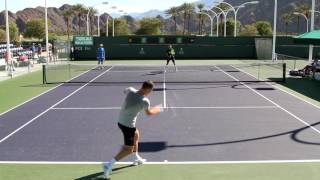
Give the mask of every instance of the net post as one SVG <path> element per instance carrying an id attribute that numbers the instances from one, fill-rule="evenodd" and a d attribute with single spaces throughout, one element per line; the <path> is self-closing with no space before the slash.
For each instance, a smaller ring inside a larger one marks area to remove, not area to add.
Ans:
<path id="1" fill-rule="evenodd" d="M 43 80 L 43 84 L 47 84 L 46 77 L 46 67 L 43 63 L 42 68 L 42 72 Z"/>
<path id="2" fill-rule="evenodd" d="M 286 81 L 286 63 L 283 63 L 283 77 L 282 82 L 285 83 Z"/>

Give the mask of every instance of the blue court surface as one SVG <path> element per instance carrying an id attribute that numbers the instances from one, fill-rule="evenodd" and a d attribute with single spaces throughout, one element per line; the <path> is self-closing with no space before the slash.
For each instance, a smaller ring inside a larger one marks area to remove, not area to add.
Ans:
<path id="1" fill-rule="evenodd" d="M 163 104 L 165 111 L 160 115 L 151 117 L 141 114 L 138 120 L 138 127 L 141 131 L 142 137 L 140 148 L 141 156 L 147 158 L 149 162 L 168 162 L 251 161 L 307 161 L 320 159 L 320 108 L 276 88 L 272 82 L 254 82 L 255 78 L 244 72 L 230 66 L 218 65 L 210 67 L 208 72 L 202 71 L 200 66 L 194 71 L 193 67 L 185 66 L 178 67 L 178 72 L 174 72 L 172 67 L 165 71 L 156 66 L 116 66 L 107 66 L 103 69 L 93 69 L 82 74 L 68 83 L 64 83 L 45 93 L 0 116 L 0 161 L 19 161 L 36 162 L 40 161 L 59 162 L 100 162 L 111 159 L 118 151 L 123 143 L 122 135 L 117 126 L 117 119 L 124 97 L 123 90 L 130 86 L 138 88 L 144 80 L 152 80 L 156 81 L 156 87 L 150 98 L 152 105 Z M 129 157 L 123 161 L 130 161 Z"/>

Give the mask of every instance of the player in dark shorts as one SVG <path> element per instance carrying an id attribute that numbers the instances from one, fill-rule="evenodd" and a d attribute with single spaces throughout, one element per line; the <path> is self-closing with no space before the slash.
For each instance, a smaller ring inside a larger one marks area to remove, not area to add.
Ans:
<path id="1" fill-rule="evenodd" d="M 175 51 L 172 46 L 173 45 L 169 45 L 169 46 L 166 52 L 167 60 L 166 66 L 165 70 L 166 69 L 170 62 L 171 61 L 173 62 L 175 69 L 176 72 L 177 70 L 177 69 L 175 61 Z"/>
<path id="2" fill-rule="evenodd" d="M 133 165 L 138 165 L 142 164 L 147 161 L 138 155 L 138 146 L 140 138 L 140 131 L 136 128 L 136 124 L 137 118 L 140 112 L 143 111 L 148 115 L 155 115 L 162 112 L 161 105 L 154 107 L 150 107 L 150 100 L 146 97 L 152 92 L 154 85 L 152 81 L 147 81 L 143 83 L 142 87 L 138 90 L 132 87 L 127 88 L 124 92 L 126 95 L 125 101 L 123 105 L 119 114 L 118 125 L 119 128 L 122 132 L 124 139 L 124 145 L 120 152 L 110 161 L 103 164 L 103 168 L 105 177 L 107 178 L 112 170 L 113 165 L 117 162 L 131 154 L 135 155 L 134 156 L 134 160 Z"/>

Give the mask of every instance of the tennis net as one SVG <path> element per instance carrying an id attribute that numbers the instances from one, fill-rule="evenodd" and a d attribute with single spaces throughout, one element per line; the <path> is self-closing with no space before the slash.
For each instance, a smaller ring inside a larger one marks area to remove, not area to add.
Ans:
<path id="1" fill-rule="evenodd" d="M 305 67 L 305 66 L 309 64 L 309 60 L 307 58 L 294 56 L 290 55 L 282 54 L 276 54 L 276 57 L 278 61 L 282 63 L 286 63 L 288 70 L 292 70 L 301 69 Z"/>
<path id="2" fill-rule="evenodd" d="M 212 83 L 235 82 L 284 82 L 286 77 L 286 63 L 248 63 L 246 64 L 205 65 L 185 65 L 177 66 L 177 70 L 172 66 L 166 68 L 166 67 L 159 65 L 124 65 L 104 66 L 102 70 L 100 66 L 88 64 L 70 64 L 48 65 L 43 65 L 43 82 L 47 84 L 56 83 L 136 83 L 140 83 L 146 80 L 151 80 L 158 83 Z"/>

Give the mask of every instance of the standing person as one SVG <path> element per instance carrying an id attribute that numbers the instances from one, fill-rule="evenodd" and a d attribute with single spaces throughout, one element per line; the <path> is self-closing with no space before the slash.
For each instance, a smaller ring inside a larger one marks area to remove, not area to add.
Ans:
<path id="1" fill-rule="evenodd" d="M 54 62 L 58 61 L 58 50 L 56 45 L 54 43 L 52 46 L 52 52 L 53 60 Z"/>
<path id="2" fill-rule="evenodd" d="M 146 115 L 156 115 L 162 111 L 160 107 L 150 107 L 150 101 L 147 97 L 153 90 L 154 85 L 152 81 L 145 81 L 139 91 L 132 87 L 127 88 L 124 92 L 126 95 L 125 101 L 121 109 L 119 116 L 118 122 L 118 126 L 122 132 L 124 137 L 124 145 L 122 149 L 110 162 L 103 163 L 104 175 L 108 178 L 114 164 L 129 155 L 134 153 L 134 161 L 133 165 L 140 165 L 147 161 L 145 159 L 141 158 L 138 153 L 138 146 L 140 138 L 140 133 L 136 126 L 137 117 L 141 111 L 145 111 Z"/>
<path id="3" fill-rule="evenodd" d="M 40 43 L 38 45 L 38 53 L 37 51 L 38 55 L 39 60 L 42 54 L 42 47 Z"/>
<path id="4" fill-rule="evenodd" d="M 32 43 L 32 47 L 31 48 L 32 53 L 33 65 L 34 63 L 34 62 L 36 51 L 35 43 Z"/>
<path id="5" fill-rule="evenodd" d="M 103 65 L 105 60 L 105 50 L 102 43 L 101 45 L 100 43 L 100 46 L 97 50 L 97 56 L 98 64 L 100 67 L 100 69 L 103 69 Z"/>
<path id="6" fill-rule="evenodd" d="M 11 51 L 9 52 L 6 51 L 5 54 L 6 68 L 7 71 L 11 71 L 9 70 L 15 71 L 13 61 L 14 61 L 13 58 L 13 53 Z"/>
<path id="7" fill-rule="evenodd" d="M 174 65 L 175 69 L 176 72 L 177 70 L 177 69 L 175 61 L 175 51 L 172 46 L 173 45 L 169 45 L 169 46 L 166 52 L 167 58 L 166 69 L 167 67 L 168 66 L 170 61 L 172 61 Z"/>
<path id="8" fill-rule="evenodd" d="M 74 60 L 74 48 L 75 47 L 71 46 L 70 51 L 70 59 L 71 61 Z"/>

